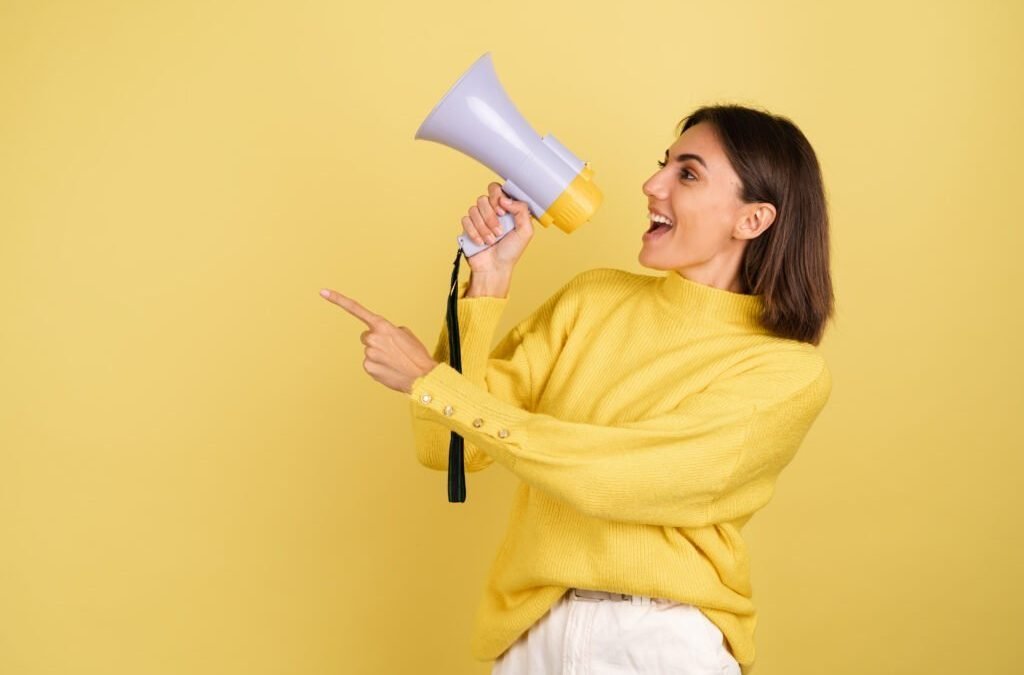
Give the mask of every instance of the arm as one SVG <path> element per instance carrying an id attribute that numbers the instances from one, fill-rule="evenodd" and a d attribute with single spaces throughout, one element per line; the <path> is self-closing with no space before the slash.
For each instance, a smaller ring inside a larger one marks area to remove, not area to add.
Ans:
<path id="1" fill-rule="evenodd" d="M 608 520 L 682 527 L 700 527 L 749 515 L 769 502 L 777 476 L 791 459 L 831 392 L 831 376 L 821 357 L 782 361 L 776 366 L 762 366 L 725 379 L 687 397 L 669 413 L 630 423 L 599 425 L 564 421 L 545 414 L 532 413 L 485 390 L 444 363 L 414 381 L 410 395 L 415 417 L 458 431 L 479 450 L 518 475 L 524 482 L 561 500 L 586 515 Z M 447 405 L 455 410 L 449 417 L 441 411 Z"/>
<path id="2" fill-rule="evenodd" d="M 459 328 L 462 353 L 462 377 L 493 396 L 497 400 L 528 410 L 533 410 L 536 377 L 542 366 L 534 364 L 532 380 L 524 343 L 530 344 L 534 353 L 557 354 L 566 334 L 562 319 L 572 313 L 567 301 L 567 293 L 578 276 L 561 288 L 530 315 L 517 325 L 489 352 L 488 348 L 507 302 L 507 297 L 474 294 L 507 291 L 509 284 L 498 281 L 487 282 L 479 291 L 468 282 L 461 282 L 458 297 Z M 451 428 L 438 420 L 425 418 L 417 414 L 416 399 L 409 401 L 417 460 L 428 468 L 447 472 Z M 471 437 L 459 431 L 464 438 L 465 470 L 469 472 L 480 471 L 494 462 L 493 457 L 476 446 Z M 449 364 L 449 353 L 447 324 L 444 320 L 433 354 L 434 359 L 458 374 Z"/>

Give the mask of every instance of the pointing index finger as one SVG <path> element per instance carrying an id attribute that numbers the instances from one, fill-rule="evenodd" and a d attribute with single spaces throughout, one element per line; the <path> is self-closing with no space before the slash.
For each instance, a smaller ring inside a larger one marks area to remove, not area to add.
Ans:
<path id="1" fill-rule="evenodd" d="M 327 289 L 323 289 L 320 294 L 333 303 L 341 307 L 364 322 L 372 329 L 385 320 L 384 318 L 372 312 L 353 299 L 347 297 L 335 291 Z"/>

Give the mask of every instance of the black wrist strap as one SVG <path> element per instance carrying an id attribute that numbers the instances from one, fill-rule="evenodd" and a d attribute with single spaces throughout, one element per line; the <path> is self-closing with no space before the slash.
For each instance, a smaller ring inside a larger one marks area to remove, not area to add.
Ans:
<path id="1" fill-rule="evenodd" d="M 446 320 L 449 343 L 449 357 L 450 365 L 458 372 L 462 373 L 461 360 L 461 346 L 457 311 L 460 262 L 463 252 L 460 246 L 454 261 L 447 307 Z M 464 462 L 464 438 L 455 431 L 451 431 L 448 462 L 448 502 L 466 502 L 466 486 Z"/>

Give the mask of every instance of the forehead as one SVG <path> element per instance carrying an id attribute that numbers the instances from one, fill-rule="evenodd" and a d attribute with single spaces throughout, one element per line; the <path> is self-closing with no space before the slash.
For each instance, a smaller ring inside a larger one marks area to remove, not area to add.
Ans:
<path id="1" fill-rule="evenodd" d="M 706 123 L 699 123 L 683 132 L 668 149 L 671 159 L 681 153 L 690 153 L 699 155 L 703 158 L 710 173 L 724 172 L 728 170 L 728 162 L 713 127 Z"/>

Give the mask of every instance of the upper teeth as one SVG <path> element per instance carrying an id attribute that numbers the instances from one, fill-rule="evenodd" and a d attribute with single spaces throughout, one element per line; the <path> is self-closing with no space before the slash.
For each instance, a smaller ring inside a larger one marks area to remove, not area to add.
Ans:
<path id="1" fill-rule="evenodd" d="M 656 222 L 672 225 L 672 221 L 666 217 L 652 212 L 653 213 L 649 213 L 649 219 Z"/>

